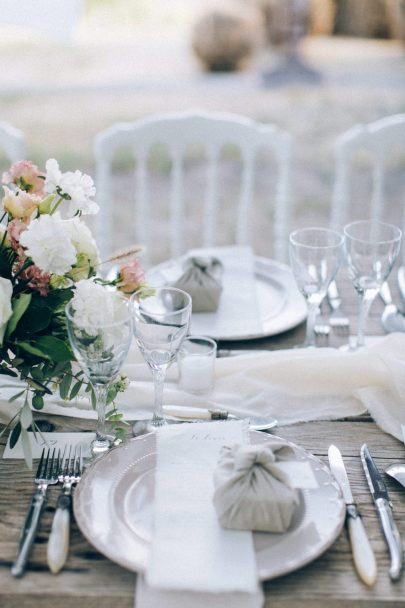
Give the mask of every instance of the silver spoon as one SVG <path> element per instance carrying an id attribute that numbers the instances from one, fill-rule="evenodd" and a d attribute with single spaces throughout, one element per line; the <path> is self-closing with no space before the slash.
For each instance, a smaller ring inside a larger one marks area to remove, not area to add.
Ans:
<path id="1" fill-rule="evenodd" d="M 387 474 L 393 478 L 398 482 L 404 487 L 405 487 L 405 464 L 401 463 L 396 463 L 389 465 L 385 470 L 386 474 Z"/>

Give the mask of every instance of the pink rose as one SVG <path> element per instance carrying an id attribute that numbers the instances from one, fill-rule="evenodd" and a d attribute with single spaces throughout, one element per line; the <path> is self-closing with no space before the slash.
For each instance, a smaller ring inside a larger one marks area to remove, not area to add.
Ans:
<path id="1" fill-rule="evenodd" d="M 11 246 L 17 253 L 22 254 L 24 250 L 20 243 L 20 236 L 23 231 L 27 229 L 27 223 L 19 219 L 14 219 L 8 223 L 7 230 L 7 235 Z"/>
<path id="2" fill-rule="evenodd" d="M 23 270 L 19 275 L 19 281 L 26 281 L 29 288 L 39 292 L 41 296 L 47 296 L 49 291 L 49 283 L 51 278 L 50 274 L 41 270 L 37 265 L 32 265 Z M 21 255 L 15 266 L 14 271 L 18 272 L 23 265 L 26 259 L 25 255 Z"/>
<path id="3" fill-rule="evenodd" d="M 15 193 L 5 186 L 4 189 L 6 194 L 3 200 L 3 208 L 14 218 L 25 219 L 25 220 L 29 219 L 35 209 L 37 209 L 40 202 L 41 198 L 34 194 L 29 194 L 22 190 L 17 190 Z"/>
<path id="4" fill-rule="evenodd" d="M 15 163 L 10 167 L 9 171 L 3 174 L 2 180 L 3 184 L 15 183 L 21 190 L 35 194 L 43 195 L 44 191 L 44 179 L 40 177 L 41 174 L 37 166 L 30 161 L 22 160 Z"/>
<path id="5" fill-rule="evenodd" d="M 145 280 L 144 273 L 138 260 L 134 260 L 125 265 L 121 266 L 118 278 L 117 286 L 119 290 L 126 294 L 131 294 L 135 292 L 141 285 Z"/>

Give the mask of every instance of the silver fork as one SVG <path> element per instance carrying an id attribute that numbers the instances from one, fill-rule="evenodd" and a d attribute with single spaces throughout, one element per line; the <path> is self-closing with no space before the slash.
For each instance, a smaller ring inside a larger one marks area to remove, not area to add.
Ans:
<path id="1" fill-rule="evenodd" d="M 44 447 L 35 477 L 35 482 L 38 486 L 32 498 L 21 533 L 16 559 L 11 569 L 12 575 L 16 577 L 22 576 L 25 570 L 27 561 L 36 535 L 41 515 L 46 503 L 46 497 L 48 486 L 58 483 L 58 472 L 60 464 L 60 451 L 58 451 L 58 456 L 56 456 L 55 447 L 52 452 Z"/>
<path id="2" fill-rule="evenodd" d="M 336 283 L 335 281 L 332 281 L 328 287 L 327 296 L 328 302 L 331 309 L 331 313 L 329 319 L 330 325 L 337 334 L 344 335 L 348 335 L 350 328 L 350 323 L 349 318 L 345 315 L 341 309 L 342 300 L 339 294 Z"/>
<path id="3" fill-rule="evenodd" d="M 62 486 L 61 493 L 58 499 L 57 506 L 52 523 L 52 527 L 47 546 L 47 563 L 52 573 L 56 574 L 61 570 L 66 562 L 69 547 L 70 527 L 70 515 L 72 503 L 72 487 L 80 480 L 83 468 L 82 448 L 77 446 L 73 451 L 71 445 L 65 459 L 66 447 L 63 454 L 62 462 L 58 479 Z"/>

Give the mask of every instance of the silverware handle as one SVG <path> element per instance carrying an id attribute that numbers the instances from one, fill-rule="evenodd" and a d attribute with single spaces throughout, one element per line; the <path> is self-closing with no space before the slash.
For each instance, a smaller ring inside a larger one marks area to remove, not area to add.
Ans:
<path id="1" fill-rule="evenodd" d="M 393 517 L 392 510 L 387 500 L 381 498 L 376 500 L 376 504 L 382 528 L 389 552 L 391 562 L 390 564 L 389 575 L 392 581 L 397 581 L 400 577 L 403 565 L 403 553 L 400 535 Z"/>
<path id="2" fill-rule="evenodd" d="M 327 299 L 329 304 L 332 309 L 333 310 L 334 310 L 340 307 L 342 301 L 338 291 L 337 285 L 335 280 L 332 280 L 328 287 L 327 294 Z"/>
<path id="3" fill-rule="evenodd" d="M 382 285 L 379 291 L 379 294 L 381 299 L 386 306 L 393 303 L 391 292 L 390 288 L 387 282 L 385 281 Z"/>
<path id="4" fill-rule="evenodd" d="M 69 492 L 68 494 L 63 494 L 59 497 L 55 514 L 53 519 L 51 532 L 49 538 L 47 548 L 47 563 L 52 573 L 56 574 L 62 569 L 66 562 L 69 547 L 70 529 L 70 516 L 72 500 L 72 496 Z"/>
<path id="5" fill-rule="evenodd" d="M 44 492 L 40 490 L 37 490 L 32 498 L 30 506 L 26 516 L 20 539 L 17 555 L 16 559 L 11 569 L 12 576 L 18 577 L 22 576 L 25 570 L 26 565 L 38 527 L 40 519 L 45 503 L 46 496 Z"/>

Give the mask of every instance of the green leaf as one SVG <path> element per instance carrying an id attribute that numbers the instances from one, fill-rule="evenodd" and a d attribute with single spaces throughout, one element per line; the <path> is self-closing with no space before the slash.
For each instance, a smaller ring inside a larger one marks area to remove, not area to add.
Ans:
<path id="1" fill-rule="evenodd" d="M 32 355 L 34 355 L 41 358 L 49 359 L 52 357 L 50 357 L 41 350 L 28 342 L 24 341 L 16 341 L 16 343 L 18 347 Z"/>
<path id="2" fill-rule="evenodd" d="M 8 401 L 10 403 L 14 402 L 16 400 L 24 394 L 26 389 L 25 389 L 21 391 L 9 398 Z"/>
<path id="3" fill-rule="evenodd" d="M 33 408 L 37 410 L 41 410 L 44 406 L 44 400 L 42 396 L 40 394 L 36 393 L 33 397 L 32 400 L 32 404 Z"/>
<path id="4" fill-rule="evenodd" d="M 20 436 L 22 428 L 20 422 L 17 422 L 17 423 L 14 427 L 11 433 L 10 440 L 10 449 L 14 448 Z"/>
<path id="5" fill-rule="evenodd" d="M 92 408 L 95 409 L 96 409 L 97 405 L 97 400 L 95 392 L 91 384 L 90 386 L 89 384 L 91 393 L 90 391 Z"/>
<path id="6" fill-rule="evenodd" d="M 74 360 L 74 356 L 70 348 L 67 343 L 60 339 L 53 336 L 41 336 L 35 341 L 38 347 L 46 356 L 54 361 L 69 361 Z"/>
<path id="7" fill-rule="evenodd" d="M 12 306 L 13 306 L 13 311 L 11 316 L 7 324 L 6 337 L 10 336 L 16 328 L 19 321 L 23 315 L 26 311 L 30 303 L 32 298 L 32 294 L 21 294 L 14 298 Z"/>
<path id="8" fill-rule="evenodd" d="M 22 429 L 21 432 L 21 442 L 23 450 L 24 456 L 25 461 L 29 469 L 32 469 L 32 453 L 31 446 L 28 433 L 26 429 Z"/>
<path id="9" fill-rule="evenodd" d="M 31 376 L 34 380 L 39 381 L 43 380 L 44 378 L 44 373 L 42 368 L 38 366 L 34 366 L 31 370 Z"/>
<path id="10" fill-rule="evenodd" d="M 30 306 L 22 317 L 18 327 L 18 334 L 30 334 L 39 332 L 47 328 L 51 322 L 52 312 L 50 308 L 44 307 Z"/>
<path id="11" fill-rule="evenodd" d="M 62 379 L 62 380 L 59 385 L 59 392 L 62 399 L 67 399 L 68 397 L 69 392 L 72 380 L 72 376 L 69 374 L 65 374 Z"/>
<path id="12" fill-rule="evenodd" d="M 14 371 L 8 368 L 0 366 L 0 374 L 5 375 L 6 375 L 15 377 L 19 375 Z"/>
<path id="13" fill-rule="evenodd" d="M 50 395 L 52 395 L 53 394 L 51 390 L 45 385 L 28 377 L 27 380 L 26 378 L 28 384 L 33 388 L 39 391 L 44 392 Z"/>
<path id="14" fill-rule="evenodd" d="M 73 387 L 71 391 L 69 396 L 69 400 L 71 400 L 75 398 L 79 392 L 83 384 L 83 381 L 78 381 Z"/>

